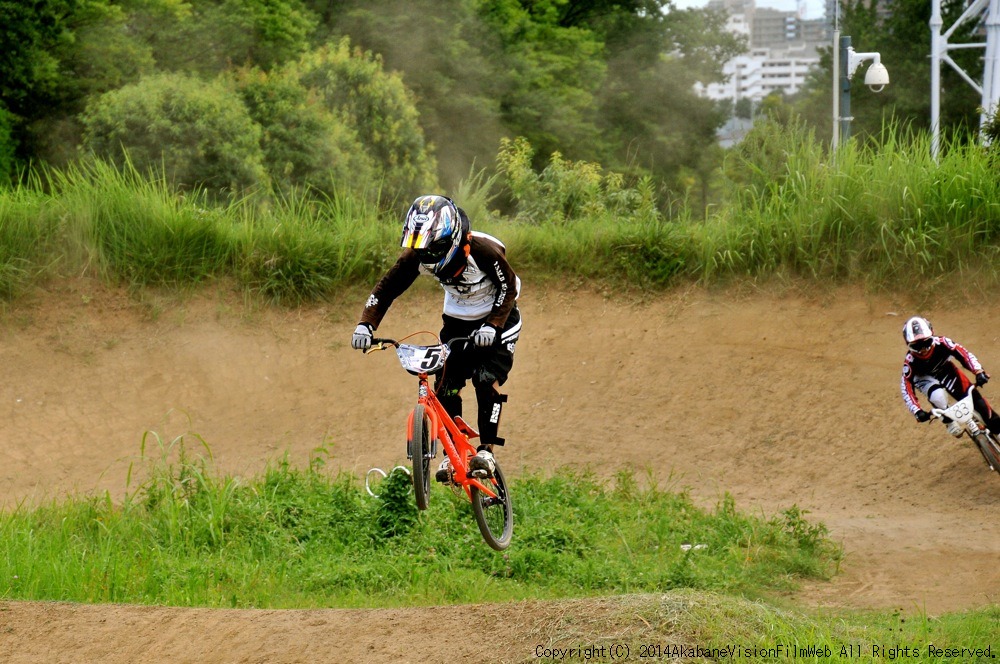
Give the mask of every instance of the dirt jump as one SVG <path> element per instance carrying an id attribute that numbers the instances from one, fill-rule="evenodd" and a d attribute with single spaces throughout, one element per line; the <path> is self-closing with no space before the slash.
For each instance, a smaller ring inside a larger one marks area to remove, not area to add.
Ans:
<path id="1" fill-rule="evenodd" d="M 1000 345 L 989 311 L 996 302 L 974 301 L 965 307 L 933 306 L 919 311 L 890 297 L 847 288 L 820 292 L 682 289 L 647 297 L 533 285 L 528 279 L 520 302 L 524 323 L 501 426 L 509 444 L 498 454 L 508 474 L 575 464 L 608 476 L 625 466 L 651 473 L 662 486 L 686 487 L 709 506 L 728 491 L 741 509 L 769 514 L 796 505 L 827 526 L 846 553 L 837 576 L 830 582 L 808 583 L 792 600 L 804 606 L 899 609 L 936 614 L 1000 602 L 1000 475 L 991 473 L 969 441 L 950 438 L 939 423 L 917 425 L 899 394 L 903 321 L 915 312 L 930 317 L 937 331 L 965 344 L 998 379 L 983 389 L 987 397 L 1000 404 Z M 347 470 L 361 477 L 370 467 L 390 467 L 405 460 L 402 427 L 413 397 L 413 383 L 389 355 L 363 356 L 348 345 L 365 293 L 347 293 L 331 303 L 292 310 L 251 306 L 225 288 L 188 295 L 129 295 L 87 280 L 56 283 L 8 307 L 0 324 L 0 361 L 6 369 L 0 399 L 5 442 L 0 448 L 0 500 L 4 507 L 97 490 L 120 496 L 146 431 L 164 440 L 195 432 L 209 444 L 220 472 L 251 475 L 285 454 L 303 466 L 320 445 L 330 449 L 332 472 Z M 447 636 L 469 621 L 470 607 L 385 610 L 241 611 L 0 602 L 0 662 L 194 662 L 441 661 L 447 652 L 465 661 L 492 661 L 487 644 Z M 572 603 L 516 603 L 491 607 L 490 641 L 530 642 L 532 628 L 573 608 L 585 615 L 608 610 L 601 600 Z M 440 294 L 431 288 L 417 288 L 395 304 L 379 331 L 391 336 L 439 328 Z"/>

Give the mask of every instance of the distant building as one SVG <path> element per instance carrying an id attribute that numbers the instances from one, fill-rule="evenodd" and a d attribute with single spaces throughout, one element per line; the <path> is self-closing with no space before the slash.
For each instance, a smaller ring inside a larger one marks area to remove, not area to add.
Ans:
<path id="1" fill-rule="evenodd" d="M 742 99 L 749 99 L 756 104 L 772 93 L 793 94 L 800 90 L 811 68 L 818 64 L 820 58 L 814 49 L 801 45 L 784 49 L 764 48 L 753 48 L 749 53 L 735 57 L 724 64 L 723 71 L 727 78 L 725 82 L 706 85 L 696 84 L 696 92 L 701 96 L 715 100 L 731 100 L 735 103 Z"/>
<path id="2" fill-rule="evenodd" d="M 699 95 L 716 100 L 731 100 L 735 103 L 742 99 L 750 99 L 755 105 L 771 93 L 794 94 L 800 90 L 810 69 L 819 63 L 818 47 L 829 45 L 829 29 L 825 19 L 802 19 L 799 13 L 756 7 L 754 0 L 710 0 L 707 8 L 725 11 L 728 15 L 727 28 L 735 34 L 746 36 L 750 48 L 749 52 L 734 58 L 724 64 L 723 71 L 727 78 L 724 83 L 700 84 L 695 87 Z"/>

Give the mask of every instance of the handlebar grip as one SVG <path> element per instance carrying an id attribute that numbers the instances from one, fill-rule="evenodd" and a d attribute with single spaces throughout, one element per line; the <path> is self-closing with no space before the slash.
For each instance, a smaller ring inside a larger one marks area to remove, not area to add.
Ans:
<path id="1" fill-rule="evenodd" d="M 454 337 L 447 342 L 447 345 L 452 346 L 457 344 L 474 345 L 473 337 L 470 335 L 468 336 Z"/>

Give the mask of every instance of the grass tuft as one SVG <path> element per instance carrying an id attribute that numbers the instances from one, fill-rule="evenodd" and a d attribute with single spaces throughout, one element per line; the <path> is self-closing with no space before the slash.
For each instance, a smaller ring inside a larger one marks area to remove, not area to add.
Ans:
<path id="1" fill-rule="evenodd" d="M 840 555 L 820 527 L 807 524 L 797 510 L 767 520 L 742 514 L 727 495 L 713 511 L 697 508 L 688 495 L 652 487 L 639 489 L 633 477 L 623 471 L 613 483 L 567 469 L 550 478 L 527 476 L 513 482 L 516 531 L 512 548 L 499 555 L 482 542 L 467 500 L 443 489 L 434 492 L 430 510 L 417 514 L 407 474 L 395 471 L 381 484 L 379 498 L 370 497 L 352 476 L 327 477 L 320 455 L 305 469 L 295 468 L 285 459 L 254 479 L 215 475 L 205 442 L 194 439 L 202 453 L 193 455 L 181 438 L 166 444 L 154 437 L 143 442 L 153 453 L 134 474 L 146 478 L 117 501 L 107 494 L 29 508 L 26 504 L 0 517 L 0 596 L 7 598 L 209 606 L 286 607 L 412 605 L 651 592 L 685 587 L 751 594 L 794 587 L 801 578 L 823 578 L 832 572 Z"/>

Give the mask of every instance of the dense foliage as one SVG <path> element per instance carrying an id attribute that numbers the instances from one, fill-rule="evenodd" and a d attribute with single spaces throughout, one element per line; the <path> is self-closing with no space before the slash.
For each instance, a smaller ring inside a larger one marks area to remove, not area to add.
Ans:
<path id="1" fill-rule="evenodd" d="M 489 165 L 503 139 L 525 138 L 533 147 L 538 167 L 555 152 L 639 177 L 648 174 L 661 186 L 673 187 L 687 173 L 701 173 L 700 150 L 714 143 L 714 131 L 723 118 L 693 92 L 693 81 L 719 79 L 721 63 L 741 47 L 714 13 L 675 10 L 667 0 L 604 0 L 597 2 L 494 0 L 395 0 L 374 5 L 356 0 L 41 0 L 30 5 L 4 0 L 0 6 L 0 175 L 11 175 L 18 162 L 64 166 L 90 151 L 120 161 L 126 149 L 138 165 L 159 160 L 154 147 L 161 145 L 168 177 L 182 187 L 239 188 L 256 183 L 280 193 L 311 186 L 322 193 L 362 185 L 388 202 L 440 185 L 454 189 L 472 167 Z M 255 127 L 242 136 L 259 147 L 219 145 L 224 160 L 245 154 L 246 163 L 204 168 L 214 157 L 191 147 L 204 145 L 204 128 L 235 128 L 231 96 L 234 81 Z M 162 101 L 136 109 L 144 94 L 161 95 L 165 81 L 189 81 L 185 94 L 218 95 L 219 105 L 197 109 L 198 117 L 180 121 L 182 110 Z"/>
<path id="2" fill-rule="evenodd" d="M 915 137 L 904 132 L 876 148 L 853 143 L 837 153 L 837 168 L 831 168 L 824 148 L 803 123 L 761 122 L 725 163 L 731 203 L 704 221 L 684 212 L 670 219 L 661 211 L 654 186 L 644 178 L 632 185 L 591 162 L 567 160 L 556 152 L 541 169 L 533 168 L 531 147 L 523 140 L 503 142 L 497 175 L 471 174 L 465 199 L 475 204 L 476 228 L 502 237 L 517 268 L 535 279 L 554 278 L 605 282 L 630 288 L 664 288 L 686 280 L 713 283 L 734 278 L 764 279 L 787 274 L 819 280 L 866 282 L 874 287 L 909 287 L 958 273 L 966 284 L 994 285 L 1000 249 L 1000 180 L 996 176 L 996 150 L 965 143 L 949 143 L 939 160 L 931 157 L 928 136 Z M 176 284 L 230 276 L 248 294 L 288 303 L 326 299 L 351 283 L 370 286 L 396 258 L 399 230 L 397 214 L 382 215 L 366 195 L 339 191 L 321 200 L 294 191 L 263 206 L 251 196 L 221 206 L 202 191 L 178 194 L 163 182 L 127 167 L 124 171 L 100 161 L 87 166 L 49 172 L 0 194 L 0 288 L 9 299 L 46 276 L 90 272 L 127 285 Z M 488 206 L 494 186 L 511 192 L 512 216 L 491 216 Z"/>

